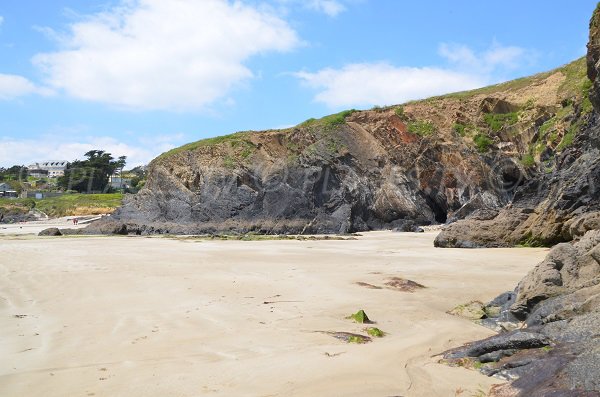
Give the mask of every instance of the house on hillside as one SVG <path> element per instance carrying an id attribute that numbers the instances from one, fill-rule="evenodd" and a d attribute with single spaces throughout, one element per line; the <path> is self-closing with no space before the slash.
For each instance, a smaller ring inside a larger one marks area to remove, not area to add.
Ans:
<path id="1" fill-rule="evenodd" d="M 36 178 L 47 178 L 49 175 L 49 171 L 47 170 L 37 168 L 33 169 L 32 168 L 28 168 L 28 175 L 33 177 Z"/>
<path id="2" fill-rule="evenodd" d="M 63 176 L 66 168 L 68 164 L 68 161 L 62 160 L 50 160 L 52 161 L 37 162 L 29 165 L 28 168 L 30 170 L 41 171 L 46 171 L 48 177 L 53 178 Z M 39 171 L 37 175 L 33 175 L 30 171 L 30 175 L 37 177 L 43 177 Z"/>
<path id="3" fill-rule="evenodd" d="M 4 183 L 0 183 L 0 197 L 10 197 L 14 198 L 18 197 L 18 195 L 16 191 L 12 189 L 12 188 L 8 183 L 2 182 Z"/>

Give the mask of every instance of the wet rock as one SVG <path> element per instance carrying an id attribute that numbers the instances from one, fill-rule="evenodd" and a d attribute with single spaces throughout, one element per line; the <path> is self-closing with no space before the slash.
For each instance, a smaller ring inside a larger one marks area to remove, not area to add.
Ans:
<path id="1" fill-rule="evenodd" d="M 54 228 L 48 228 L 43 230 L 38 233 L 38 236 L 62 236 L 62 235 L 61 231 L 57 228 L 53 227 Z"/>
<path id="2" fill-rule="evenodd" d="M 513 349 L 509 349 L 507 350 L 500 350 L 489 353 L 484 354 L 478 357 L 478 360 L 482 363 L 498 362 L 499 361 L 503 358 L 505 357 L 509 357 L 516 353 L 519 350 Z"/>
<path id="3" fill-rule="evenodd" d="M 499 351 L 516 350 L 539 348 L 550 344 L 550 339 L 546 336 L 538 333 L 514 331 L 514 332 L 502 334 L 471 344 L 463 349 L 459 349 L 446 354 L 446 357 L 452 359 L 467 357 L 479 358 L 479 357 L 490 353 L 494 353 Z"/>
<path id="4" fill-rule="evenodd" d="M 511 312 L 518 318 L 524 319 L 535 305 L 554 296 L 570 293 L 583 288 L 600 284 L 600 262 L 594 257 L 600 248 L 600 230 L 588 232 L 581 241 L 573 245 L 565 243 L 555 246 L 548 255 L 545 260 L 536 266 L 517 286 L 518 294 L 515 302 L 511 308 Z"/>
<path id="5" fill-rule="evenodd" d="M 385 336 L 386 335 L 385 332 L 384 332 L 378 328 L 374 327 L 370 327 L 366 329 L 368 335 L 372 337 L 380 338 Z"/>
<path id="6" fill-rule="evenodd" d="M 347 317 L 349 319 L 351 319 L 358 323 L 365 324 L 371 324 L 373 323 L 369 318 L 365 312 L 361 308 L 358 312 Z"/>
<path id="7" fill-rule="evenodd" d="M 525 322 L 525 327 L 501 334 L 446 353 L 445 357 L 450 361 L 470 358 L 486 364 L 480 368 L 482 373 L 510 381 L 508 385 L 495 388 L 492 396 L 599 396 L 600 387 L 600 293 L 598 251 L 600 240 L 600 231 L 589 231 L 575 244 L 558 244 L 537 267 L 533 269 L 520 283 L 515 292 L 504 293 L 483 307 L 500 308 L 499 318 L 511 312 Z M 501 323 L 494 318 L 487 318 L 491 325 L 510 324 L 517 326 L 516 322 Z"/>
<path id="8" fill-rule="evenodd" d="M 414 281 L 398 277 L 392 277 L 384 284 L 389 288 L 399 291 L 406 292 L 415 292 L 416 290 L 425 288 L 425 286 Z"/>
<path id="9" fill-rule="evenodd" d="M 351 343 L 362 344 L 367 343 L 373 341 L 370 337 L 363 335 L 354 333 L 346 332 L 323 331 L 323 333 L 327 334 L 339 340 L 341 340 L 347 343 Z"/>
<path id="10" fill-rule="evenodd" d="M 397 232 L 406 232 L 421 233 L 425 231 L 414 222 L 415 221 L 409 220 L 396 220 L 390 224 L 392 228 L 392 231 Z"/>
<path id="11" fill-rule="evenodd" d="M 479 301 L 473 301 L 465 304 L 459 305 L 448 312 L 450 314 L 455 315 L 466 318 L 470 320 L 478 320 L 482 319 L 486 317 L 486 313 L 484 309 L 484 304 Z"/>

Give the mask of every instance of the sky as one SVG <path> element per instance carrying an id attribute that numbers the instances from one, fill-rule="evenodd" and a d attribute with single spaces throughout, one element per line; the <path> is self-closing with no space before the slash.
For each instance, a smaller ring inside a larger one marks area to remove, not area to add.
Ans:
<path id="1" fill-rule="evenodd" d="M 243 130 L 283 128 L 350 108 L 367 109 L 496 83 L 556 68 L 585 55 L 589 19 L 597 1 L 521 0 L 489 1 L 310 0 L 0 0 L 0 166 L 25 165 L 38 161 L 79 159 L 90 149 L 102 149 L 116 156 L 128 155 L 128 166 L 146 164 L 160 153 L 189 142 Z"/>

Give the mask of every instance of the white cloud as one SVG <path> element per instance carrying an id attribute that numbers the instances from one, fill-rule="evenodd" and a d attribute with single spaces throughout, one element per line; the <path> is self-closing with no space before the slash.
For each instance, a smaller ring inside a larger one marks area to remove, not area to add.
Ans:
<path id="1" fill-rule="evenodd" d="M 37 87 L 36 85 L 27 79 L 21 76 L 9 74 L 0 74 L 0 100 L 10 100 L 18 97 L 36 93 L 39 94 L 46 95 L 50 93 L 49 90 Z"/>
<path id="2" fill-rule="evenodd" d="M 305 3 L 307 8 L 327 14 L 328 16 L 335 17 L 346 9 L 343 4 L 336 0 L 309 0 Z"/>
<path id="3" fill-rule="evenodd" d="M 417 67 L 395 66 L 385 62 L 350 64 L 338 69 L 326 68 L 316 72 L 298 72 L 293 74 L 307 85 L 317 91 L 314 100 L 325 104 L 333 108 L 356 106 L 389 105 L 446 93 L 467 90 L 483 86 L 497 81 L 494 75 L 500 71 L 511 70 L 521 66 L 523 62 L 532 58 L 531 53 L 519 47 L 504 47 L 494 43 L 489 49 L 481 53 L 475 52 L 467 46 L 454 44 L 440 44 L 439 54 L 450 62 L 450 67 Z"/>
<path id="4" fill-rule="evenodd" d="M 76 98 L 136 109 L 190 110 L 201 109 L 222 98 L 235 86 L 253 77 L 253 72 L 243 63 L 253 56 L 274 51 L 284 52 L 294 48 L 300 43 L 297 35 L 286 22 L 263 8 L 254 8 L 239 2 L 231 3 L 225 0 L 188 1 L 184 0 L 122 0 L 121 5 L 107 12 L 91 16 L 70 26 L 70 31 L 60 38 L 61 51 L 36 55 L 33 60 L 46 74 L 47 84 Z"/>
<path id="5" fill-rule="evenodd" d="M 296 9 L 305 9 L 325 14 L 331 17 L 335 17 L 347 9 L 345 3 L 363 1 L 361 0 L 274 0 L 275 9 L 277 9 L 279 14 L 288 14 Z"/>
<path id="6" fill-rule="evenodd" d="M 484 81 L 478 77 L 438 68 L 424 68 L 396 67 L 386 63 L 365 63 L 348 65 L 340 69 L 326 69 L 313 73 L 301 72 L 294 74 L 313 88 L 319 90 L 314 99 L 331 107 L 365 106 L 393 104 L 400 103 L 413 99 L 423 98 L 443 93 L 475 88 L 483 85 Z"/>
<path id="7" fill-rule="evenodd" d="M 151 140 L 141 139 L 133 144 L 124 143 L 112 137 L 97 136 L 77 138 L 69 140 L 67 134 L 63 134 L 64 138 L 57 138 L 58 135 L 51 134 L 33 138 L 22 139 L 10 137 L 0 137 L 0 166 L 27 165 L 34 162 L 54 159 L 71 161 L 77 159 L 83 159 L 83 154 L 90 150 L 99 149 L 110 153 L 116 158 L 123 155 L 127 156 L 127 168 L 139 165 L 146 164 L 158 155 L 183 143 L 183 134 L 178 134 L 167 136 L 159 136 Z"/>
<path id="8" fill-rule="evenodd" d="M 452 43 L 442 43 L 439 48 L 439 54 L 463 70 L 475 71 L 477 73 L 489 73 L 498 68 L 502 68 L 512 70 L 522 65 L 524 61 L 531 61 L 533 54 L 520 47 L 512 46 L 502 46 L 495 43 L 487 50 L 477 55 L 472 49 L 464 45 Z"/>

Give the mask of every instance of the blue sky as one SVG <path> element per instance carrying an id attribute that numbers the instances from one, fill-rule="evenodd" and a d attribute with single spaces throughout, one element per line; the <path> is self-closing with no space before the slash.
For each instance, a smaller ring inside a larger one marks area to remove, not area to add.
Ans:
<path id="1" fill-rule="evenodd" d="M 52 159 L 74 160 L 90 149 L 106 149 L 116 156 L 127 155 L 131 165 L 146 163 L 163 151 L 191 141 L 237 131 L 285 127 L 348 108 L 366 108 L 486 85 L 555 68 L 584 55 L 589 18 L 597 2 L 589 0 L 572 2 L 540 0 L 491 2 L 483 1 L 314 0 L 109 0 L 6 1 L 0 2 L 0 167 Z"/>

